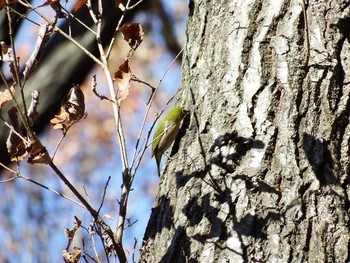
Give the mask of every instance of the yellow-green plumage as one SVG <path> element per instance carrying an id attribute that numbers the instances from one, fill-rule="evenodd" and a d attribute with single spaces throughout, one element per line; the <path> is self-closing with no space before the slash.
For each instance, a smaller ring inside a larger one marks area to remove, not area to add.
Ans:
<path id="1" fill-rule="evenodd" d="M 167 150 L 175 139 L 178 133 L 180 126 L 181 122 L 188 112 L 181 107 L 175 107 L 162 119 L 157 127 L 153 138 L 152 149 L 152 157 L 154 154 L 157 164 L 158 172 L 158 176 L 160 176 L 160 164 L 163 153 Z"/>

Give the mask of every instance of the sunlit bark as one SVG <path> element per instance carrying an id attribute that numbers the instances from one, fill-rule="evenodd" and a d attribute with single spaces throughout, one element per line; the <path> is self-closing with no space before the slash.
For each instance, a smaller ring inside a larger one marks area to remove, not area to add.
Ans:
<path id="1" fill-rule="evenodd" d="M 181 140 L 178 152 L 166 163 L 159 187 L 158 194 L 146 232 L 139 262 L 349 262 L 349 185 L 350 167 L 349 160 L 350 114 L 349 85 L 350 68 L 349 21 L 349 5 L 342 1 L 308 1 L 304 9 L 302 0 L 286 1 L 278 0 L 190 1 L 190 9 L 186 45 L 183 63 L 181 104 L 191 111 L 186 131 Z"/>

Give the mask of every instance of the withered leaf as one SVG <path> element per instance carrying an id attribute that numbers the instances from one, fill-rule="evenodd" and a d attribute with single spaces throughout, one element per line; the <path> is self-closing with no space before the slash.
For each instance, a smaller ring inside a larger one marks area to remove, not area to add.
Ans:
<path id="1" fill-rule="evenodd" d="M 80 8 L 86 4 L 87 0 L 78 0 L 78 1 L 72 10 L 72 14 L 75 14 Z"/>
<path id="2" fill-rule="evenodd" d="M 66 250 L 63 250 L 62 252 L 62 256 L 65 262 L 68 263 L 77 263 L 79 260 L 81 256 L 81 249 L 77 247 L 73 247 L 73 250 L 70 252 Z"/>
<path id="3" fill-rule="evenodd" d="M 60 0 L 47 0 L 45 3 L 38 7 L 49 6 L 56 12 L 56 18 L 64 18 L 64 15 L 62 11 L 62 7 L 60 3 Z"/>
<path id="4" fill-rule="evenodd" d="M 71 229 L 65 228 L 65 234 L 68 239 L 68 243 L 66 249 L 66 250 L 68 254 L 65 254 L 71 256 L 72 254 L 67 250 L 69 249 L 71 245 L 76 232 L 79 228 L 81 226 L 82 222 L 79 218 L 75 216 L 75 220 L 76 220 L 74 228 Z M 75 248 L 75 246 L 73 249 L 73 253 Z M 73 255 L 75 255 L 74 252 Z"/>
<path id="5" fill-rule="evenodd" d="M 117 94 L 118 98 L 117 97 L 119 105 L 125 98 L 126 98 L 129 93 L 130 84 L 130 80 L 132 76 L 128 63 L 128 60 L 126 60 L 118 67 L 120 68 L 116 71 L 114 76 L 118 86 Z"/>
<path id="6" fill-rule="evenodd" d="M 111 238 L 106 231 L 102 234 L 102 237 L 106 251 L 108 254 L 109 257 L 112 253 L 114 247 L 113 242 Z"/>
<path id="7" fill-rule="evenodd" d="M 130 47 L 134 50 L 136 50 L 143 40 L 143 36 L 144 32 L 143 33 L 142 26 L 138 23 L 130 23 L 132 24 L 128 24 L 121 27 L 120 30 L 122 33 L 124 38 L 128 43 Z"/>
<path id="8" fill-rule="evenodd" d="M 0 91 L 0 110 L 7 102 L 12 100 L 12 96 L 11 93 L 14 94 L 15 90 L 15 89 L 14 85 L 9 88 L 10 89 L 5 89 L 4 91 Z"/>
<path id="9" fill-rule="evenodd" d="M 82 221 L 76 216 L 74 216 L 74 217 L 76 221 L 75 223 L 77 228 L 78 228 L 82 225 Z"/>
<path id="10" fill-rule="evenodd" d="M 7 62 L 13 62 L 14 60 L 14 59 L 11 53 L 12 49 L 7 46 L 5 42 L 1 41 L 0 42 L 1 53 L 0 56 L 0 61 Z"/>
<path id="11" fill-rule="evenodd" d="M 40 92 L 36 90 L 33 90 L 31 94 L 32 98 L 30 106 L 28 110 L 28 117 L 30 117 L 33 121 L 38 114 L 37 109 L 38 103 L 39 105 L 39 100 Z"/>
<path id="12" fill-rule="evenodd" d="M 121 10 L 122 11 L 126 10 L 125 9 L 125 7 L 121 2 L 121 0 L 115 0 L 115 6 Z"/>
<path id="13" fill-rule="evenodd" d="M 85 114 L 85 108 L 84 95 L 82 91 L 78 85 L 74 85 L 70 90 L 63 104 L 60 109 L 59 113 L 52 119 L 50 121 L 53 125 L 54 129 L 61 129 L 65 134 L 69 128 L 75 123 L 79 121 Z"/>
<path id="14" fill-rule="evenodd" d="M 35 163 L 49 164 L 51 161 L 51 159 L 45 147 L 43 146 L 39 140 L 40 139 L 36 139 L 28 148 L 27 151 L 29 152 L 28 163 L 34 164 Z"/>
<path id="15" fill-rule="evenodd" d="M 52 24 L 41 24 L 38 33 L 38 37 L 36 42 L 34 51 L 33 51 L 28 60 L 25 64 L 25 68 L 23 74 L 25 79 L 27 79 L 32 71 L 35 69 L 46 45 L 46 44 L 50 38 L 54 28 L 54 23 Z"/>
<path id="16" fill-rule="evenodd" d="M 17 114 L 17 109 L 13 106 L 8 112 L 9 117 L 13 128 L 13 130 L 11 129 L 8 137 L 6 141 L 6 146 L 8 151 L 11 156 L 11 161 L 22 161 L 26 155 L 27 155 L 25 142 L 16 134 L 16 131 L 19 135 L 20 133 Z"/>

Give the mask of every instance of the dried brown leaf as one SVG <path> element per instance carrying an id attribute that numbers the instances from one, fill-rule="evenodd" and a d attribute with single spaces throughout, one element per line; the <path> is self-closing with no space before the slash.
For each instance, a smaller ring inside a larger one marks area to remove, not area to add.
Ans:
<path id="1" fill-rule="evenodd" d="M 76 221 L 75 223 L 77 228 L 79 228 L 82 224 L 82 222 L 78 217 L 74 216 L 74 217 Z"/>
<path id="2" fill-rule="evenodd" d="M 8 102 L 12 100 L 12 95 L 10 94 L 14 94 L 15 90 L 15 86 L 14 85 L 9 88 L 10 89 L 5 89 L 4 91 L 0 91 L 0 109 Z"/>
<path id="3" fill-rule="evenodd" d="M 14 59 L 11 53 L 12 49 L 7 46 L 5 42 L 1 41 L 0 42 L 1 53 L 0 56 L 0 61 L 7 62 L 13 62 L 14 60 Z"/>
<path id="4" fill-rule="evenodd" d="M 68 243 L 67 245 L 66 252 L 70 247 L 71 245 L 76 232 L 82 224 L 82 221 L 78 218 L 75 215 L 75 221 L 76 219 L 75 226 L 71 229 L 65 228 L 65 235 L 66 235 L 68 239 Z M 69 255 L 71 255 L 73 254 L 70 254 L 68 251 Z M 75 246 L 73 249 L 74 250 Z"/>
<path id="5" fill-rule="evenodd" d="M 68 263 L 77 263 L 79 260 L 81 256 L 81 249 L 77 247 L 73 247 L 73 248 L 72 252 L 66 251 L 68 250 L 63 250 L 62 252 L 62 256 L 65 262 Z"/>
<path id="6" fill-rule="evenodd" d="M 33 90 L 31 94 L 32 98 L 30 106 L 28 110 L 28 117 L 34 120 L 34 119 L 38 114 L 37 109 L 38 103 L 39 105 L 39 100 L 40 92 L 36 90 Z"/>
<path id="7" fill-rule="evenodd" d="M 37 138 L 28 148 L 29 156 L 27 161 L 32 164 L 36 163 L 49 164 L 51 161 L 51 159 L 46 149 Z"/>
<path id="8" fill-rule="evenodd" d="M 53 31 L 55 22 L 52 23 L 54 24 L 47 24 L 49 25 L 44 24 L 40 25 L 40 27 L 38 33 L 38 37 L 35 46 L 35 48 L 32 53 L 28 60 L 25 64 L 25 68 L 23 74 L 25 79 L 27 79 L 32 71 L 35 69 L 46 45 Z"/>
<path id="9" fill-rule="evenodd" d="M 120 103 L 126 98 L 129 93 L 130 84 L 130 80 L 132 76 L 128 63 L 128 60 L 125 60 L 119 67 L 119 69 L 115 72 L 115 76 L 114 76 L 118 86 L 118 94 L 117 92 L 118 98 L 118 103 Z"/>
<path id="10" fill-rule="evenodd" d="M 65 134 L 69 128 L 75 123 L 79 121 L 85 114 L 85 108 L 84 95 L 82 91 L 78 85 L 74 85 L 71 89 L 68 94 L 65 101 L 61 107 L 59 113 L 52 119 L 50 121 L 53 125 L 54 129 L 61 129 Z"/>
<path id="11" fill-rule="evenodd" d="M 143 40 L 143 36 L 144 32 L 143 33 L 142 26 L 138 23 L 130 23 L 132 24 L 128 24 L 121 27 L 120 30 L 122 33 L 124 38 L 128 43 L 130 47 L 134 50 L 136 50 Z"/>
<path id="12" fill-rule="evenodd" d="M 72 13 L 75 14 L 79 9 L 86 4 L 87 0 L 78 0 L 77 4 L 76 4 L 72 10 Z"/>
<path id="13" fill-rule="evenodd" d="M 60 3 L 60 0 L 47 0 L 45 3 L 38 7 L 49 6 L 56 12 L 56 18 L 64 18 L 64 15 L 62 11 L 62 7 Z"/>
<path id="14" fill-rule="evenodd" d="M 125 7 L 121 2 L 121 0 L 115 0 L 115 6 L 121 10 L 121 11 L 125 11 Z"/>
<path id="15" fill-rule="evenodd" d="M 102 235 L 102 237 L 106 251 L 109 257 L 110 255 L 111 257 L 112 252 L 114 247 L 113 242 L 111 238 L 108 234 L 109 233 L 105 232 Z"/>
<path id="16" fill-rule="evenodd" d="M 17 78 L 16 70 L 15 68 L 16 66 L 14 62 L 12 62 L 9 64 L 10 72 L 11 72 L 13 81 L 16 82 Z"/>
<path id="17" fill-rule="evenodd" d="M 26 155 L 27 155 L 25 142 L 16 133 L 20 134 L 18 120 L 17 113 L 17 109 L 13 106 L 8 112 L 8 113 L 13 130 L 12 128 L 6 141 L 6 146 L 8 151 L 11 156 L 11 161 L 22 161 Z"/>

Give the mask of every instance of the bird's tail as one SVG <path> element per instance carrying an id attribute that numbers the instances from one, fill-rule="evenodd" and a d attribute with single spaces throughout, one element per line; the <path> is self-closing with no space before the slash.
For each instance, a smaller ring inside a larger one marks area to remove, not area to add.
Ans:
<path id="1" fill-rule="evenodd" d="M 161 175 L 160 165 L 161 161 L 162 154 L 161 153 L 159 154 L 155 154 L 155 157 L 157 165 L 158 176 L 160 177 Z"/>

